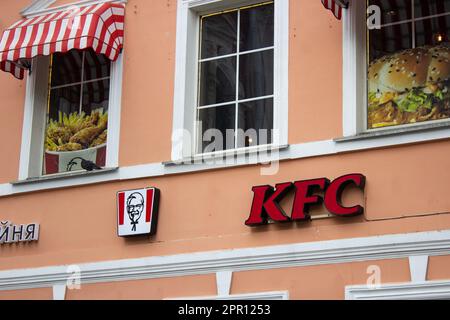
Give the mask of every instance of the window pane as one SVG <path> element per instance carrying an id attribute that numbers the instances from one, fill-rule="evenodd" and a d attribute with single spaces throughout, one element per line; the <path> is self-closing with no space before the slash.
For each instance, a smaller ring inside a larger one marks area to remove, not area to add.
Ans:
<path id="1" fill-rule="evenodd" d="M 368 68 L 368 128 L 373 129 L 399 125 L 403 125 L 450 118 L 450 58 L 449 37 L 450 15 L 414 21 L 415 34 L 413 34 L 411 23 L 407 23 L 375 30 L 370 32 L 370 64 Z M 415 17 L 423 17 L 445 13 L 448 8 L 450 1 L 444 0 L 423 1 L 415 0 Z"/>
<path id="2" fill-rule="evenodd" d="M 449 81 L 450 67 L 450 49 L 443 47 L 421 47 L 397 54 L 390 58 L 378 60 L 369 67 L 368 129 L 374 129 L 392 126 L 411 124 L 429 121 L 446 119 L 450 117 L 450 85 Z"/>
<path id="3" fill-rule="evenodd" d="M 200 64 L 201 71 L 200 72 L 200 106 L 202 106 L 220 103 L 236 100 L 236 57 L 231 57 L 222 59 L 204 62 Z"/>
<path id="4" fill-rule="evenodd" d="M 91 171 L 88 166 L 82 165 L 82 161 L 88 161 L 92 170 L 94 166 L 104 167 L 106 163 L 106 151 L 108 115 L 100 111 L 102 110 L 96 110 L 90 115 L 75 113 L 69 114 L 65 114 L 61 120 L 51 121 L 47 124 L 43 174 L 54 174 L 72 171 L 85 170 Z"/>
<path id="5" fill-rule="evenodd" d="M 62 87 L 51 89 L 49 101 L 49 120 L 46 131 L 43 174 L 53 174 L 81 170 L 90 170 L 94 167 L 100 168 L 106 166 L 106 149 L 108 118 L 109 86 L 109 78 L 95 82 L 95 78 L 109 77 L 110 69 L 110 62 L 101 55 L 97 55 L 91 50 L 87 50 L 85 56 L 83 67 L 82 62 L 82 51 L 72 51 L 66 54 L 55 55 L 53 61 L 52 86 L 58 86 L 70 84 Z M 89 82 L 81 84 L 82 68 L 85 76 L 83 80 Z M 76 62 L 71 64 L 68 68 L 69 61 Z M 69 85 L 73 82 L 79 82 L 75 85 Z M 90 166 L 82 165 L 89 162 Z"/>
<path id="6" fill-rule="evenodd" d="M 394 0 L 396 1 L 388 0 L 370 0 L 369 3 L 371 5 L 376 5 L 380 7 L 382 12 L 381 21 L 382 25 L 395 22 L 411 19 L 412 15 L 411 0 Z"/>
<path id="7" fill-rule="evenodd" d="M 75 83 L 79 83 L 81 80 L 82 56 L 82 51 L 72 50 L 66 53 L 56 53 L 53 55 L 52 66 L 51 85 L 52 87 L 69 84 Z"/>
<path id="8" fill-rule="evenodd" d="M 440 14 L 447 12 L 450 12 L 450 0 L 415 0 L 415 17 L 419 18 L 420 17 L 425 17 L 433 15 Z"/>
<path id="9" fill-rule="evenodd" d="M 274 90 L 274 84 L 273 80 L 274 72 L 273 49 L 266 51 L 240 55 L 239 86 L 239 99 L 245 99 L 263 96 L 272 95 Z"/>
<path id="10" fill-rule="evenodd" d="M 240 42 L 240 52 L 273 46 L 274 44 L 274 5 L 270 4 L 241 10 Z"/>
<path id="11" fill-rule="evenodd" d="M 235 53 L 237 49 L 237 11 L 229 12 L 229 13 L 214 15 L 208 17 L 204 17 L 201 19 L 202 27 L 201 32 L 202 36 L 201 41 L 201 57 L 202 59 Z"/>
<path id="12" fill-rule="evenodd" d="M 233 149 L 235 144 L 234 141 L 234 134 L 227 140 L 227 129 L 235 131 L 235 104 L 230 105 L 203 109 L 199 110 L 199 121 L 201 125 L 201 130 L 198 131 L 202 133 L 200 140 L 199 146 L 201 146 L 201 150 L 197 150 L 201 153 L 211 152 L 229 149 Z M 210 145 L 214 144 L 214 146 Z"/>
<path id="13" fill-rule="evenodd" d="M 56 89 L 52 89 L 50 93 L 49 112 L 49 118 L 55 120 L 59 120 L 59 113 L 65 114 L 69 114 L 74 112 L 78 112 L 80 108 L 80 85 L 71 86 Z"/>
<path id="14" fill-rule="evenodd" d="M 105 57 L 105 56 L 101 54 L 97 54 L 92 50 L 87 50 L 85 55 L 84 74 L 84 80 L 91 80 L 103 78 L 110 76 L 110 60 Z"/>
<path id="15" fill-rule="evenodd" d="M 238 119 L 239 129 L 242 130 L 238 136 L 238 147 L 245 147 L 269 144 L 272 142 L 273 116 L 273 99 L 264 99 L 266 100 L 261 100 L 243 103 L 239 104 L 239 112 Z M 241 133 L 245 133 L 244 137 Z"/>
<path id="16" fill-rule="evenodd" d="M 436 18 L 422 20 L 415 22 L 416 28 L 416 42 L 417 46 L 432 45 L 432 46 L 441 44 L 448 43 L 449 39 L 450 31 L 450 15 Z"/>
<path id="17" fill-rule="evenodd" d="M 107 111 L 109 102 L 109 88 L 110 80 L 106 78 L 105 80 L 90 82 L 83 85 L 83 98 L 82 102 L 83 110 L 86 114 L 90 114 L 93 110 L 100 109 Z"/>
<path id="18" fill-rule="evenodd" d="M 75 111 L 71 113 L 62 113 L 60 119 L 52 120 L 47 124 L 45 146 L 43 174 L 53 174 L 73 171 L 93 169 L 94 166 L 103 167 L 106 165 L 106 148 L 107 136 L 108 114 L 100 110 L 93 110 L 90 115 Z M 87 161 L 90 165 L 82 165 L 82 161 Z"/>
<path id="19" fill-rule="evenodd" d="M 370 40 L 370 61 L 371 61 L 402 50 L 412 48 L 412 30 L 411 23 L 407 23 L 405 24 L 396 25 L 377 29 L 371 30 L 369 34 Z"/>

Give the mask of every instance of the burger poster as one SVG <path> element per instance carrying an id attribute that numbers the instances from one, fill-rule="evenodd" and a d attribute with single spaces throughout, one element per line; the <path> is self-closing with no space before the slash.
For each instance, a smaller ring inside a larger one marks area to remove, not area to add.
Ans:
<path id="1" fill-rule="evenodd" d="M 368 74 L 368 125 L 370 129 L 429 121 L 450 118 L 450 48 L 444 44 L 439 46 L 425 46 L 407 50 L 385 56 L 372 62 L 369 67 Z"/>
<path id="2" fill-rule="evenodd" d="M 378 9 L 378 25 L 368 25 L 368 29 L 367 106 L 367 129 L 378 129 L 395 126 L 419 124 L 434 121 L 440 121 L 450 119 L 450 0 L 367 0 L 368 12 L 374 8 Z"/>

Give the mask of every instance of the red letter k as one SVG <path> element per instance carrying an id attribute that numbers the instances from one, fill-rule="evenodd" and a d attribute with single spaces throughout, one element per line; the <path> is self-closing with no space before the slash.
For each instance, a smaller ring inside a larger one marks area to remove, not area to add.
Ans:
<path id="1" fill-rule="evenodd" d="M 294 185 L 291 183 L 276 184 L 275 190 L 270 186 L 261 186 L 253 188 L 254 196 L 250 216 L 245 224 L 249 226 L 255 226 L 265 224 L 267 224 L 269 218 L 274 221 L 279 222 L 285 222 L 290 221 L 290 219 L 279 205 L 279 201 L 281 201 L 291 189 Z"/>

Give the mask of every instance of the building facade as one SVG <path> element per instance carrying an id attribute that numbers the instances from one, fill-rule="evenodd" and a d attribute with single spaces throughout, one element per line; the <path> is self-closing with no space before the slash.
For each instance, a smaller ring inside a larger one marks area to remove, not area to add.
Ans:
<path id="1" fill-rule="evenodd" d="M 277 0 L 137 0 L 119 1 L 97 0 L 14 0 L 1 3 L 0 78 L 0 126 L 2 154 L 0 161 L 0 299 L 353 299 L 450 298 L 450 199 L 448 186 L 450 157 L 450 60 L 449 38 L 450 0 L 361 1 Z"/>

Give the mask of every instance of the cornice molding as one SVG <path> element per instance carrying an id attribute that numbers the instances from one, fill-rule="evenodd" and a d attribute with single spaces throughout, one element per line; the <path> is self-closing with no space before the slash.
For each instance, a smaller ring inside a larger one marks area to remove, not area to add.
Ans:
<path id="1" fill-rule="evenodd" d="M 430 282 L 415 283 L 395 284 L 383 285 L 379 288 L 372 289 L 366 286 L 350 286 L 346 287 L 346 300 L 413 300 L 424 299 L 429 300 L 450 299 L 450 281 L 428 281 Z"/>
<path id="2" fill-rule="evenodd" d="M 450 230 L 369 237 L 274 246 L 175 255 L 82 264 L 77 265 L 81 270 L 81 284 L 161 278 L 195 275 L 212 274 L 223 271 L 235 272 L 253 270 L 259 270 L 345 263 L 365 261 L 406 258 L 423 255 L 434 256 L 450 255 Z M 57 266 L 51 267 L 17 270 L 0 271 L 0 290 L 11 290 L 50 287 L 66 283 L 70 275 L 67 271 L 69 266 Z"/>
<path id="3" fill-rule="evenodd" d="M 87 6 L 102 3 L 108 2 L 121 3 L 127 3 L 127 0 L 86 0 L 74 1 L 68 4 L 66 4 L 52 8 L 48 8 L 57 0 L 37 0 L 28 7 L 26 8 L 20 13 L 25 17 L 30 18 L 30 17 L 42 15 L 51 13 L 65 10 L 75 5 L 83 6 Z"/>
<path id="4" fill-rule="evenodd" d="M 47 8 L 57 0 L 33 0 L 32 3 L 21 11 L 20 14 L 25 17 L 33 13 L 34 12 Z"/>

